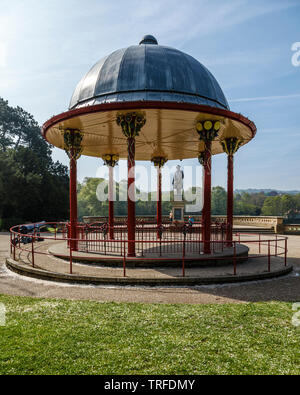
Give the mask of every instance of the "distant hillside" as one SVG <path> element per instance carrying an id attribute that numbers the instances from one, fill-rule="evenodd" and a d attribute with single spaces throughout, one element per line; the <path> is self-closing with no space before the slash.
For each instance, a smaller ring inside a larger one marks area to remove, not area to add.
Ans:
<path id="1" fill-rule="evenodd" d="M 274 192 L 275 192 L 279 195 L 285 195 L 283 194 L 290 195 L 295 195 L 300 193 L 300 190 L 284 191 L 273 189 L 253 189 L 249 188 L 251 189 L 239 189 L 235 190 L 235 194 L 239 194 L 246 193 L 252 194 L 261 193 L 270 194 Z"/>

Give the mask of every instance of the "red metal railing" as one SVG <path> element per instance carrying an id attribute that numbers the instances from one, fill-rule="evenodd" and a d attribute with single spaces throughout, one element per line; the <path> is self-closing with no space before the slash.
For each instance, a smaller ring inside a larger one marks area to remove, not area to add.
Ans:
<path id="1" fill-rule="evenodd" d="M 203 242 L 202 237 L 203 229 L 201 223 L 197 223 L 192 226 L 185 224 L 168 223 L 158 228 L 157 226 L 141 220 L 136 226 L 135 239 L 136 249 L 137 253 L 144 255 L 145 251 L 144 247 L 146 241 L 149 252 L 157 253 L 158 248 L 161 255 L 165 253 L 172 254 L 180 252 L 177 242 L 179 243 L 185 239 L 187 242 L 192 241 L 198 241 L 198 246 L 190 243 L 187 248 L 187 252 L 197 252 L 201 253 L 201 247 Z M 78 251 L 93 253 L 116 254 L 122 255 L 122 246 L 109 240 L 108 227 L 107 222 L 103 223 L 96 223 L 88 225 L 78 225 Z M 213 252 L 223 251 L 226 240 L 226 224 L 213 224 L 211 227 L 211 243 Z M 114 240 L 122 241 L 127 238 L 127 228 L 126 224 L 116 224 L 114 227 Z M 171 243 L 161 243 L 168 240 Z M 219 243 L 221 241 L 224 243 Z"/>
<path id="2" fill-rule="evenodd" d="M 228 261 L 228 256 L 224 256 L 220 253 L 231 244 L 231 256 L 233 268 L 233 274 L 237 276 L 238 262 L 246 259 L 237 253 L 238 245 L 243 244 L 252 248 L 249 259 L 266 258 L 268 272 L 271 272 L 272 258 L 283 257 L 284 266 L 287 266 L 287 255 L 288 251 L 287 238 L 276 235 L 271 238 L 264 235 L 256 235 L 252 233 L 235 234 L 233 242 L 224 239 L 225 232 L 223 226 L 215 228 L 215 237 L 210 243 L 215 254 L 203 256 L 202 246 L 201 227 L 196 225 L 185 232 L 166 232 L 161 238 L 157 239 L 157 229 L 153 226 L 148 228 L 143 225 L 140 231 L 138 240 L 130 241 L 135 243 L 140 256 L 129 260 L 161 263 L 163 267 L 165 261 L 177 263 L 182 260 L 182 276 L 186 276 L 186 263 L 205 261 L 208 265 L 210 261 Z M 116 240 L 108 240 L 105 228 L 102 234 L 97 231 L 93 233 L 84 231 L 84 225 L 78 225 L 80 238 L 71 240 L 68 236 L 68 223 L 48 223 L 43 225 L 44 231 L 32 224 L 33 228 L 30 233 L 26 233 L 22 230 L 25 225 L 14 226 L 10 231 L 10 252 L 14 260 L 21 259 L 21 254 L 25 253 L 31 257 L 31 266 L 35 267 L 37 256 L 53 256 L 48 252 L 39 251 L 35 246 L 38 242 L 57 241 L 65 241 L 69 247 L 69 262 L 70 274 L 73 274 L 73 267 L 74 253 L 71 241 L 76 241 L 78 245 L 87 245 L 89 256 L 84 256 L 85 260 L 93 262 L 94 258 L 89 254 L 92 247 L 97 252 L 95 246 L 99 245 L 99 255 L 105 255 L 107 261 L 115 262 L 121 259 L 123 266 L 123 275 L 126 276 L 127 250 L 128 241 L 126 231 L 122 226 L 116 228 Z M 115 255 L 110 252 L 115 251 Z"/>

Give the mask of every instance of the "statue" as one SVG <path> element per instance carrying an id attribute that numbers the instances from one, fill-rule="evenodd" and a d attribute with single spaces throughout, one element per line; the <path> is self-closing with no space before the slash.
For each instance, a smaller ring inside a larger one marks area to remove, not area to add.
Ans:
<path id="1" fill-rule="evenodd" d="M 182 200 L 183 181 L 184 177 L 184 172 L 182 171 L 180 166 L 178 164 L 177 169 L 177 170 L 174 176 L 173 183 L 172 183 L 174 190 L 174 196 L 175 200 L 179 200 L 178 199 Z"/>

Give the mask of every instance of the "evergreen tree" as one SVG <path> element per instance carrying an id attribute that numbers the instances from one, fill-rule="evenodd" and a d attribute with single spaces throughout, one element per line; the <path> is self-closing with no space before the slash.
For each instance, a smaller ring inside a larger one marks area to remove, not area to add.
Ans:
<path id="1" fill-rule="evenodd" d="M 1 227 L 6 229 L 21 222 L 32 222 L 44 220 L 49 221 L 54 221 L 67 219 L 69 210 L 68 203 L 68 169 L 58 162 L 54 163 L 51 156 L 51 147 L 42 137 L 39 126 L 31 115 L 19 107 L 14 108 L 9 106 L 7 101 L 0 98 L 0 209 Z"/>

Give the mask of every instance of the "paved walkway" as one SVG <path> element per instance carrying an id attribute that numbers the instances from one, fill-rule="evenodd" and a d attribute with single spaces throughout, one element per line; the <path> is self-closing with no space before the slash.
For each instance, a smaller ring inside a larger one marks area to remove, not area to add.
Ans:
<path id="1" fill-rule="evenodd" d="M 75 300 L 95 300 L 103 302 L 111 301 L 122 302 L 165 303 L 188 303 L 192 304 L 209 303 L 237 303 L 275 300 L 279 301 L 300 302 L 300 237 L 296 236 L 289 237 L 289 263 L 293 264 L 295 269 L 294 273 L 285 277 L 278 279 L 261 281 L 253 283 L 249 283 L 219 286 L 207 286 L 175 288 L 152 288 L 88 286 L 65 285 L 26 278 L 10 272 L 6 267 L 4 263 L 5 259 L 8 255 L 8 249 L 9 237 L 6 235 L 0 235 L 0 293 L 5 294 L 36 297 L 61 298 Z"/>

